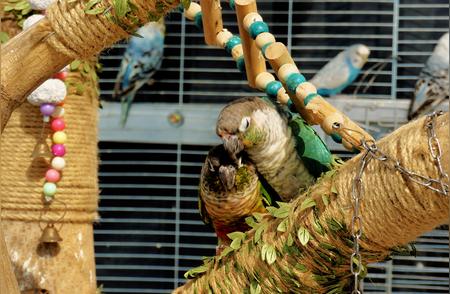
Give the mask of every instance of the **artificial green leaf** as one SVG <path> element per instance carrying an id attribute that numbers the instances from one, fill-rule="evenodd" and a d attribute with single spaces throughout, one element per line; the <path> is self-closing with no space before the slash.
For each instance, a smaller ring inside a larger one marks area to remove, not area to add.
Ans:
<path id="1" fill-rule="evenodd" d="M 274 263 L 276 261 L 277 255 L 275 247 L 272 245 L 268 245 L 266 252 L 266 262 L 270 265 Z"/>
<path id="2" fill-rule="evenodd" d="M 344 229 L 343 225 L 339 222 L 336 220 L 332 218 L 328 219 L 327 220 L 327 224 L 330 229 L 331 230 L 335 232 L 339 231 Z"/>
<path id="3" fill-rule="evenodd" d="M 256 220 L 257 222 L 261 222 L 263 218 L 263 214 L 262 213 L 258 213 L 256 212 L 252 214 Z"/>
<path id="4" fill-rule="evenodd" d="M 245 219 L 246 224 L 252 228 L 256 228 L 258 225 L 255 221 L 255 219 L 251 216 L 250 216 L 246 218 Z"/>
<path id="5" fill-rule="evenodd" d="M 238 239 L 242 240 L 245 239 L 246 235 L 246 233 L 241 232 L 238 231 L 234 232 L 227 234 L 227 236 L 232 240 Z"/>
<path id="6" fill-rule="evenodd" d="M 74 60 L 70 65 L 70 69 L 73 71 L 77 70 L 81 63 L 81 61 L 79 60 Z"/>
<path id="7" fill-rule="evenodd" d="M 113 0 L 113 4 L 115 11 L 116 16 L 120 18 L 124 17 L 128 11 L 129 7 L 128 4 L 128 0 Z"/>
<path id="8" fill-rule="evenodd" d="M 281 221 L 277 227 L 277 231 L 282 232 L 286 232 L 287 230 L 289 220 L 290 219 L 286 218 L 282 221 Z"/>
<path id="9" fill-rule="evenodd" d="M 9 39 L 9 37 L 7 33 L 5 32 L 0 32 L 0 44 L 6 43 Z"/>
<path id="10" fill-rule="evenodd" d="M 309 242 L 310 238 L 310 234 L 308 230 L 304 227 L 302 225 L 298 231 L 298 238 L 302 245 L 304 246 Z"/>
<path id="11" fill-rule="evenodd" d="M 316 202 L 312 199 L 309 197 L 305 199 L 302 203 L 300 207 L 301 212 L 302 211 L 308 208 L 312 207 L 316 205 Z"/>
<path id="12" fill-rule="evenodd" d="M 84 8 L 85 11 L 89 10 L 98 3 L 101 1 L 99 0 L 91 0 L 87 2 L 85 6 L 85 10 Z"/>
<path id="13" fill-rule="evenodd" d="M 182 7 L 186 10 L 189 9 L 191 2 L 191 0 L 181 0 Z"/>
<path id="14" fill-rule="evenodd" d="M 294 240 L 291 234 L 289 234 L 287 240 L 287 246 L 292 246 L 294 242 Z"/>
<path id="15" fill-rule="evenodd" d="M 314 230 L 319 234 L 323 236 L 324 235 L 324 231 L 322 225 L 320 223 L 319 219 L 315 216 L 314 215 L 313 226 Z"/>
<path id="16" fill-rule="evenodd" d="M 197 276 L 198 274 L 206 272 L 208 269 L 209 268 L 205 265 L 201 265 L 201 266 L 194 268 L 193 268 L 185 273 L 184 276 L 187 279 L 191 277 L 193 278 Z"/>
<path id="17" fill-rule="evenodd" d="M 256 244 L 261 240 L 261 236 L 264 231 L 267 227 L 267 223 L 263 223 L 265 224 L 260 225 L 256 231 L 255 232 L 254 239 L 254 243 Z"/>
<path id="18" fill-rule="evenodd" d="M 85 13 L 89 15 L 97 15 L 102 13 L 106 10 L 105 9 L 104 7 L 96 7 L 98 8 L 89 9 L 91 10 L 86 10 Z"/>
<path id="19" fill-rule="evenodd" d="M 338 192 L 335 186 L 333 185 L 332 185 L 330 190 L 333 194 L 337 195 L 338 193 Z"/>
<path id="20" fill-rule="evenodd" d="M 269 246 L 268 244 L 264 244 L 261 249 L 261 257 L 264 262 L 266 259 L 266 253 Z"/>
<path id="21" fill-rule="evenodd" d="M 226 256 L 233 251 L 234 251 L 234 249 L 230 247 L 226 247 L 221 253 L 218 258 L 218 260 L 219 260 Z"/>
<path id="22" fill-rule="evenodd" d="M 8 5 L 4 7 L 4 11 L 7 12 L 14 10 L 14 8 L 15 7 L 11 6 Z"/>
<path id="23" fill-rule="evenodd" d="M 330 203 L 330 199 L 328 195 L 322 195 L 322 200 L 325 206 L 326 204 L 326 206 Z"/>
<path id="24" fill-rule="evenodd" d="M 230 247 L 235 250 L 239 249 L 241 247 L 242 239 L 237 238 L 235 239 L 231 242 Z"/>
<path id="25" fill-rule="evenodd" d="M 299 263 L 298 262 L 295 266 L 296 269 L 303 273 L 308 271 L 308 270 L 305 265 Z"/>
<path id="26" fill-rule="evenodd" d="M 331 244 L 324 242 L 323 242 L 319 244 L 319 246 L 325 249 L 333 251 L 336 250 L 336 247 Z"/>
<path id="27" fill-rule="evenodd" d="M 251 285 L 250 286 L 250 294 L 260 294 L 262 290 L 260 285 L 256 281 L 252 281 Z"/>

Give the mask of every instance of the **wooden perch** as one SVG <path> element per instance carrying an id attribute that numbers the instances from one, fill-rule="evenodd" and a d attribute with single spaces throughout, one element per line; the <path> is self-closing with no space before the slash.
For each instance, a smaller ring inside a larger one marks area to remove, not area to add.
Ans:
<path id="1" fill-rule="evenodd" d="M 351 187 L 362 153 L 343 165 L 337 172 L 326 175 L 307 192 L 289 204 L 263 217 L 253 219 L 249 224 L 254 228 L 246 234 L 238 244 L 238 248 L 215 262 L 211 261 L 207 266 L 207 271 L 196 279 L 175 290 L 174 293 L 243 293 L 244 289 L 251 291 L 246 293 L 324 293 L 328 291 L 335 293 L 350 293 L 349 286 L 353 280 L 350 271 L 350 259 L 353 243 L 350 231 L 352 211 Z M 449 198 L 411 181 L 405 174 L 401 174 L 380 160 L 372 159 L 363 176 L 364 193 L 361 208 L 363 235 L 361 245 L 363 265 L 382 260 L 394 250 L 441 224 L 448 222 L 449 212 Z M 425 119 L 421 118 L 401 128 L 377 143 L 379 149 L 408 169 L 432 178 L 439 178 L 436 165 L 430 154 L 427 134 L 424 124 Z M 442 149 L 444 170 L 449 171 L 449 115 L 445 114 L 437 119 L 436 130 Z"/>

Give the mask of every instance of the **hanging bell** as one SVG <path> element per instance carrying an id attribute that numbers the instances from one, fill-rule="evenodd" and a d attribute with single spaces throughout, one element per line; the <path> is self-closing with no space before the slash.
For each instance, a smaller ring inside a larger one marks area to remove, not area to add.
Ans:
<path id="1" fill-rule="evenodd" d="M 51 244 L 57 243 L 61 241 L 62 241 L 62 239 L 55 227 L 53 223 L 49 223 L 44 229 L 42 233 L 41 237 L 39 241 L 42 243 Z"/>
<path id="2" fill-rule="evenodd" d="M 35 146 L 31 155 L 31 156 L 33 159 L 43 157 L 51 157 L 52 155 L 52 154 L 48 145 L 45 141 L 46 140 L 42 138 L 40 139 L 39 139 Z"/>

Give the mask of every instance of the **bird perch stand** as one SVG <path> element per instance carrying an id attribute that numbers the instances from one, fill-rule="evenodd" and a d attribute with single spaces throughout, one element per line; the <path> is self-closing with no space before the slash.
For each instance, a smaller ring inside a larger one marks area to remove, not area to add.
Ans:
<path id="1" fill-rule="evenodd" d="M 239 248 L 229 250 L 214 261 L 209 261 L 197 278 L 189 281 L 183 286 L 175 290 L 174 293 L 220 293 L 224 290 L 230 293 L 241 293 L 246 291 L 258 293 L 324 293 L 330 291 L 334 293 L 351 293 L 350 286 L 352 279 L 350 272 L 350 257 L 352 253 L 353 242 L 350 230 L 352 219 L 352 208 L 353 204 L 351 189 L 357 167 L 363 155 L 362 153 L 344 164 L 340 169 L 324 176 L 304 194 L 292 202 L 281 206 L 275 214 L 260 215 L 247 222 L 254 228 L 247 232 L 240 242 Z M 415 183 L 382 161 L 372 159 L 367 167 L 363 176 L 363 185 L 364 197 L 361 204 L 362 225 L 364 234 L 360 242 L 362 258 L 362 276 L 366 271 L 364 266 L 368 263 L 381 261 L 393 251 L 439 225 L 448 222 L 449 212 L 448 196 L 437 193 L 426 187 Z M 428 136 L 424 125 L 425 117 L 402 127 L 377 143 L 378 149 L 399 161 L 401 165 L 420 174 L 433 178 L 439 178 L 438 170 L 428 148 Z M 441 142 L 444 170 L 449 170 L 449 115 L 445 114 L 436 120 L 436 133 Z"/>
<path id="2" fill-rule="evenodd" d="M 218 45 L 216 35 L 223 30 L 222 16 L 221 11 L 221 7 L 220 0 L 201 0 L 200 2 L 202 14 L 203 29 L 204 33 L 205 43 L 213 46 Z"/>

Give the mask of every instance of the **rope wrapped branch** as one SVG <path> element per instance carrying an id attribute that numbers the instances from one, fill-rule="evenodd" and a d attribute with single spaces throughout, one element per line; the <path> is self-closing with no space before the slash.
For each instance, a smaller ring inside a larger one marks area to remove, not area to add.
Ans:
<path id="1" fill-rule="evenodd" d="M 302 197 L 289 204 L 283 204 L 277 209 L 270 211 L 271 215 L 259 215 L 246 220 L 253 229 L 249 232 L 234 235 L 241 240 L 234 242 L 236 246 L 225 249 L 221 257 L 205 261 L 206 265 L 192 271 L 201 275 L 173 292 L 176 293 L 243 293 L 269 293 L 350 293 L 352 278 L 350 271 L 350 258 L 353 246 L 351 227 L 352 204 L 351 187 L 356 171 L 361 159 L 362 154 L 350 160 L 334 173 L 328 173 Z M 361 269 L 361 275 L 364 276 L 366 263 L 381 261 L 393 251 L 404 250 L 399 247 L 413 240 L 423 233 L 449 221 L 449 202 L 447 197 L 414 182 L 382 161 L 372 160 L 366 168 L 363 178 L 364 197 L 361 204 L 361 214 L 364 218 L 362 225 L 364 233 L 360 241 L 363 264 L 356 264 L 356 259 L 352 259 L 353 267 Z M 429 150 L 427 132 L 424 125 L 425 117 L 402 127 L 377 143 L 378 148 L 390 156 L 398 160 L 401 165 L 420 174 L 433 178 L 439 178 L 439 172 Z M 449 154 L 449 115 L 439 116 L 436 122 L 436 132 L 442 147 L 444 170 L 448 170 Z"/>
<path id="2" fill-rule="evenodd" d="M 1 57 L 2 63 L 0 96 L 1 129 L 3 129 L 12 111 L 20 105 L 28 94 L 53 74 L 75 59 L 85 59 L 97 54 L 103 49 L 126 37 L 143 23 L 156 20 L 180 4 L 180 0 L 145 0 L 123 1 L 102 0 L 94 1 L 71 1 L 63 0 L 55 2 L 47 11 L 46 17 L 36 25 L 12 39 L 2 47 Z"/>

